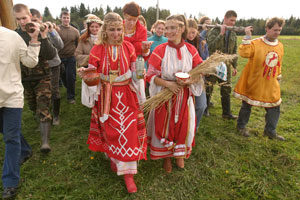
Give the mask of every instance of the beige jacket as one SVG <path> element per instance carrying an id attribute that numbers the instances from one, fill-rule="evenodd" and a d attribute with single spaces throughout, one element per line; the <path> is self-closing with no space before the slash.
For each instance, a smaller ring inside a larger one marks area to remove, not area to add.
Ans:
<path id="1" fill-rule="evenodd" d="M 24 41 L 18 33 L 16 32 L 0 26 L 0 108 L 4 107 L 11 108 L 23 108 L 24 102 L 23 90 L 23 86 L 21 82 L 21 74 L 20 61 L 24 65 L 31 68 L 35 67 L 38 63 L 38 57 L 40 49 L 40 44 L 31 44 L 27 47 L 26 43 Z"/>
<path id="2" fill-rule="evenodd" d="M 89 37 L 86 42 L 80 41 L 75 51 L 75 55 L 76 59 L 77 62 L 79 67 L 87 66 L 88 65 L 89 55 L 91 50 L 94 45 L 90 37 Z"/>

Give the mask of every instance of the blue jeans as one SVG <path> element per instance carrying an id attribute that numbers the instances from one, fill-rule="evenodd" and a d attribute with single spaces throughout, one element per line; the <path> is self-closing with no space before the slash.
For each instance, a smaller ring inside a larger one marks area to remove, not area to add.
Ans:
<path id="1" fill-rule="evenodd" d="M 195 96 L 195 104 L 196 120 L 196 125 L 197 129 L 196 130 L 198 129 L 200 122 L 200 121 L 207 106 L 206 93 L 204 89 L 202 93 L 200 96 Z"/>
<path id="2" fill-rule="evenodd" d="M 68 100 L 75 99 L 75 91 L 76 73 L 76 61 L 74 56 L 66 58 L 61 58 L 62 63 L 64 64 L 65 70 L 63 74 L 62 75 L 62 81 L 64 85 L 67 89 L 67 98 Z"/>
<path id="3" fill-rule="evenodd" d="M 277 107 L 265 108 L 266 112 L 265 119 L 265 123 L 266 122 L 264 130 L 270 133 L 271 134 L 276 135 L 276 128 L 279 120 L 280 114 L 280 106 L 275 106 Z M 242 101 L 242 105 L 240 110 L 237 122 L 237 128 L 241 129 L 246 127 L 250 117 L 252 105 L 249 104 L 244 101 Z"/>
<path id="4" fill-rule="evenodd" d="M 17 187 L 19 183 L 20 177 L 20 162 L 22 158 L 27 156 L 32 152 L 31 148 L 22 135 L 21 130 L 21 124 L 22 108 L 10 108 L 2 107 L 0 110 L 0 132 L 3 133 L 3 137 L 5 144 L 5 154 L 3 168 L 2 177 L 3 187 Z"/>

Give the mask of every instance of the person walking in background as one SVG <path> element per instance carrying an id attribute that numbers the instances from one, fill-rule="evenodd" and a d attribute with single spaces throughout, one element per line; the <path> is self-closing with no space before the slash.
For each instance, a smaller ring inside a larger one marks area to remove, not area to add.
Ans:
<path id="1" fill-rule="evenodd" d="M 200 36 L 198 32 L 198 27 L 197 22 L 193 19 L 191 18 L 187 20 L 187 28 L 188 32 L 187 33 L 187 42 L 193 45 L 198 51 L 198 52 L 200 56 L 202 51 L 206 53 L 202 53 L 202 55 L 207 55 L 208 51 L 207 45 L 203 47 L 202 44 L 202 40 L 203 40 Z M 198 129 L 200 122 L 200 121 L 207 106 L 207 103 L 205 90 L 203 90 L 199 97 L 195 95 L 195 101 L 196 121 L 196 130 Z M 205 57 L 201 59 L 204 60 L 208 57 L 204 56 Z M 204 80 L 202 78 L 202 80 L 204 84 Z"/>
<path id="2" fill-rule="evenodd" d="M 16 196 L 20 178 L 20 165 L 28 159 L 32 154 L 31 148 L 21 133 L 21 120 L 24 103 L 24 98 L 23 93 L 24 89 L 21 80 L 21 71 L 20 62 L 27 67 L 34 68 L 38 63 L 38 57 L 41 43 L 38 40 L 39 31 L 38 26 L 34 25 L 34 32 L 29 34 L 30 39 L 28 47 L 22 38 L 16 32 L 0 26 L 0 86 L 0 131 L 3 135 L 3 139 L 5 144 L 5 152 L 2 175 L 3 192 L 2 195 L 2 199 L 9 199 Z"/>
<path id="3" fill-rule="evenodd" d="M 122 10 L 123 11 L 124 21 L 124 32 L 125 34 L 124 39 L 129 42 L 132 43 L 135 48 L 135 52 L 137 57 L 139 56 L 143 56 L 145 57 L 149 55 L 150 51 L 150 49 L 149 51 L 151 45 L 143 43 L 141 42 L 146 41 L 147 41 L 147 32 L 146 28 L 142 25 L 138 19 L 141 13 L 139 5 L 134 2 L 130 2 L 125 5 Z"/>
<path id="4" fill-rule="evenodd" d="M 76 62 L 74 54 L 77 46 L 78 44 L 79 35 L 79 31 L 77 29 L 70 25 L 70 13 L 67 11 L 62 11 L 60 16 L 62 24 L 60 25 L 59 26 L 60 30 L 58 32 L 60 36 L 64 43 L 64 48 L 59 51 L 59 55 L 63 64 L 65 69 L 63 74 L 62 75 L 62 81 L 64 85 L 67 89 L 67 99 L 70 104 L 75 104 L 75 92 L 76 70 Z"/>
<path id="5" fill-rule="evenodd" d="M 59 125 L 60 121 L 59 119 L 60 107 L 60 96 L 59 83 L 60 75 L 61 61 L 58 55 L 58 51 L 62 49 L 64 47 L 64 43 L 55 29 L 53 24 L 51 22 L 47 22 L 46 25 L 47 25 L 49 30 L 48 35 L 48 37 L 50 41 L 56 49 L 56 53 L 55 57 L 51 60 L 48 61 L 50 68 L 51 84 L 52 102 L 53 116 L 53 120 L 52 124 L 55 125 Z M 31 21 L 39 23 L 43 23 L 43 18 L 38 10 L 32 8 L 31 10 L 30 8 L 31 15 L 32 13 Z"/>
<path id="6" fill-rule="evenodd" d="M 97 16 L 93 16 L 92 14 L 86 21 L 87 26 L 87 30 L 79 39 L 79 43 L 75 51 L 75 56 L 79 67 L 88 67 L 88 63 L 89 57 L 90 52 L 95 43 L 98 38 L 98 35 L 97 35 L 103 23 Z"/>
<path id="7" fill-rule="evenodd" d="M 232 10 L 228 10 L 225 14 L 222 26 L 220 27 L 216 27 L 209 31 L 207 35 L 207 40 L 209 52 L 211 56 L 216 50 L 229 54 L 237 54 L 237 37 L 235 32 L 226 29 L 226 26 L 234 26 L 236 22 L 237 17 L 237 13 Z M 206 76 L 206 86 L 207 104 L 209 106 L 213 90 L 213 87 L 216 82 L 220 83 L 220 88 L 222 108 L 222 117 L 226 119 L 236 119 L 238 116 L 233 115 L 231 111 L 231 105 L 230 98 L 232 85 L 231 84 L 231 65 L 233 68 L 232 75 L 235 76 L 237 72 L 237 58 L 231 63 L 227 63 L 226 68 L 227 66 L 227 81 L 222 81 L 221 79 L 214 76 Z M 226 63 L 220 63 L 224 65 Z M 209 113 L 208 109 L 206 112 Z"/>
<path id="8" fill-rule="evenodd" d="M 199 96 L 203 89 L 201 84 L 193 83 L 192 79 L 185 82 L 177 80 L 174 73 L 179 72 L 183 72 L 187 73 L 201 63 L 202 60 L 194 46 L 185 41 L 187 33 L 187 23 L 184 15 L 171 15 L 166 20 L 166 36 L 169 42 L 162 44 L 155 48 L 149 59 L 149 68 L 147 74 L 147 80 L 150 84 L 149 91 L 151 97 L 158 93 L 164 88 L 167 88 L 174 93 L 172 99 L 166 102 L 161 106 L 150 112 L 147 124 L 148 136 L 150 140 L 150 153 L 151 159 L 164 159 L 164 168 L 168 174 L 172 171 L 171 157 L 175 157 L 177 166 L 184 169 L 184 160 L 190 157 L 194 143 L 195 130 L 196 128 L 195 109 L 193 95 Z"/>
<path id="9" fill-rule="evenodd" d="M 146 159 L 147 149 L 147 140 L 144 116 L 140 105 L 145 94 L 139 95 L 145 91 L 139 91 L 138 82 L 144 82 L 144 79 L 136 79 L 136 72 L 135 63 L 136 57 L 134 48 L 132 44 L 124 39 L 124 30 L 122 18 L 116 13 L 110 12 L 104 18 L 104 23 L 95 46 L 91 50 L 88 69 L 83 67 L 79 69 L 80 73 L 96 68 L 97 72 L 100 73 L 101 81 L 96 92 L 97 97 L 92 112 L 89 137 L 87 142 L 90 150 L 103 152 L 109 157 L 112 171 L 120 175 L 124 175 L 125 184 L 129 193 L 134 193 L 138 191 L 134 180 L 134 176 L 137 172 L 137 160 Z"/>
<path id="10" fill-rule="evenodd" d="M 40 32 L 38 39 L 41 43 L 41 47 L 39 55 L 39 61 L 38 65 L 34 68 L 30 69 L 26 67 L 21 64 L 22 80 L 23 85 L 25 90 L 24 91 L 25 99 L 27 99 L 30 109 L 34 114 L 39 122 L 39 126 L 42 140 L 42 144 L 40 149 L 43 153 L 47 153 L 51 151 L 49 143 L 51 124 L 52 119 L 50 110 L 51 102 L 51 88 L 50 69 L 48 61 L 54 58 L 56 54 L 56 50 L 48 39 L 47 37 L 48 33 L 48 28 L 45 24 L 45 30 Z M 31 14 L 27 6 L 23 4 L 16 4 L 13 8 L 13 13 L 19 26 L 19 27 L 16 31 L 23 39 L 28 46 L 31 38 L 26 29 L 26 24 L 31 22 Z"/>
<path id="11" fill-rule="evenodd" d="M 264 130 L 264 135 L 272 139 L 285 140 L 285 138 L 277 134 L 276 129 L 279 120 L 281 99 L 280 86 L 282 63 L 284 53 L 283 44 L 277 40 L 284 25 L 284 19 L 275 17 L 267 20 L 265 27 L 266 31 L 265 35 L 252 41 L 251 38 L 253 27 L 246 27 L 245 31 L 246 33 L 241 45 L 239 47 L 239 53 L 241 57 L 248 58 L 248 62 L 243 70 L 241 75 L 235 87 L 233 95 L 237 98 L 242 100 L 242 104 L 237 121 L 237 129 L 240 134 L 247 137 L 250 136 L 246 126 L 249 120 L 252 106 L 264 107 L 266 111 L 265 120 L 266 122 Z"/>

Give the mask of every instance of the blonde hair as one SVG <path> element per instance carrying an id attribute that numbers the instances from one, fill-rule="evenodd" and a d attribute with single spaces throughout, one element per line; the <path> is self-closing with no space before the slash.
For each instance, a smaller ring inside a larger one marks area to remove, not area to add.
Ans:
<path id="1" fill-rule="evenodd" d="M 105 15 L 103 21 L 103 25 L 102 25 L 98 35 L 98 40 L 95 42 L 97 45 L 102 44 L 108 44 L 108 39 L 106 31 L 108 26 L 112 25 L 113 24 L 118 25 L 122 25 L 123 31 L 122 36 L 120 40 L 117 44 L 121 45 L 124 39 L 124 31 L 123 20 L 120 15 L 114 12 L 109 12 L 109 13 Z"/>
<path id="2" fill-rule="evenodd" d="M 183 27 L 184 25 L 184 29 L 185 29 L 183 33 L 182 34 L 182 38 L 185 40 L 187 37 L 187 23 L 186 19 L 184 15 L 182 15 L 176 14 L 178 15 L 174 15 L 167 17 L 166 21 L 171 20 L 173 20 L 177 22 L 180 27 Z"/>
<path id="3" fill-rule="evenodd" d="M 27 6 L 24 4 L 15 4 L 13 7 L 13 12 L 15 13 L 19 13 L 23 11 L 23 10 L 26 11 L 27 14 L 30 15 L 31 15 L 30 11 L 28 7 L 29 6 Z"/>
<path id="4" fill-rule="evenodd" d="M 154 31 L 159 24 L 161 24 L 165 26 L 165 21 L 161 20 L 157 20 L 152 26 L 151 28 L 151 32 L 155 32 Z"/>

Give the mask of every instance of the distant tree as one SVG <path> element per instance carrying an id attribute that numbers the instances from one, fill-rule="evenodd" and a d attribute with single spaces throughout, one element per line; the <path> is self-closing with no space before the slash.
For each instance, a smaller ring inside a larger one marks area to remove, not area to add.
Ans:
<path id="1" fill-rule="evenodd" d="M 89 11 L 86 9 L 84 4 L 82 2 L 79 7 L 79 16 L 80 18 L 84 18 L 88 13 L 89 15 Z"/>
<path id="2" fill-rule="evenodd" d="M 101 5 L 99 9 L 97 8 L 96 8 L 92 10 L 92 14 L 96 14 L 95 15 L 102 19 L 104 18 L 104 10 Z"/>
<path id="3" fill-rule="evenodd" d="M 122 15 L 122 7 L 115 7 L 113 10 L 113 12 L 118 13 L 121 17 Z"/>
<path id="4" fill-rule="evenodd" d="M 53 17 L 52 16 L 48 7 L 45 7 L 43 15 L 43 20 L 46 21 L 54 21 Z"/>
<path id="5" fill-rule="evenodd" d="M 113 11 L 112 10 L 108 4 L 107 6 L 105 15 L 106 14 L 108 13 Z"/>

